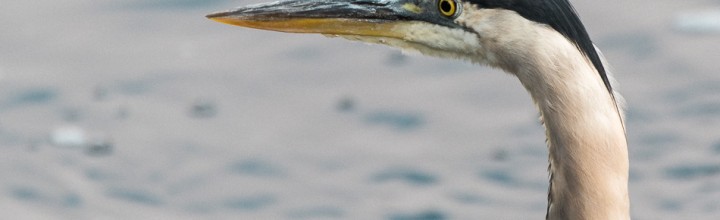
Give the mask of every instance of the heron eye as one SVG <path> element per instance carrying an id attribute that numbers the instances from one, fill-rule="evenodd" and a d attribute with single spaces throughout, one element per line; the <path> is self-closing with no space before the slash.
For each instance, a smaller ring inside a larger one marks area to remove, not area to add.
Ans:
<path id="1" fill-rule="evenodd" d="M 448 17 L 452 17 L 456 15 L 458 10 L 457 3 L 455 0 L 439 0 L 438 5 L 438 9 L 442 15 Z"/>

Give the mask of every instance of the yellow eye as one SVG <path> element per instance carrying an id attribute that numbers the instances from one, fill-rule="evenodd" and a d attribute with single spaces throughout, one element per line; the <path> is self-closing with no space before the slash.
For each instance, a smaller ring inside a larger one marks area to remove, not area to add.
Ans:
<path id="1" fill-rule="evenodd" d="M 458 6 L 456 1 L 454 0 L 439 0 L 438 3 L 438 9 L 442 15 L 446 16 L 447 17 L 452 17 L 456 15 L 458 10 Z"/>

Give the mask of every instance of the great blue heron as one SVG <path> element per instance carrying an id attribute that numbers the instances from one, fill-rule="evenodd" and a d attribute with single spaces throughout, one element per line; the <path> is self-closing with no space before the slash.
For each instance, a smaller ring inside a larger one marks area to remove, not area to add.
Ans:
<path id="1" fill-rule="evenodd" d="M 418 51 L 427 55 L 465 60 L 502 69 L 516 76 L 532 97 L 539 110 L 546 130 L 549 158 L 550 184 L 546 219 L 629 219 L 628 172 L 629 163 L 622 109 L 618 101 L 620 97 L 614 93 L 600 53 L 595 47 L 571 4 L 566 0 L 291 0 L 249 6 L 209 15 L 210 19 L 229 24 L 253 28 L 294 33 L 319 33 L 342 37 L 352 40 L 382 44 Z"/>

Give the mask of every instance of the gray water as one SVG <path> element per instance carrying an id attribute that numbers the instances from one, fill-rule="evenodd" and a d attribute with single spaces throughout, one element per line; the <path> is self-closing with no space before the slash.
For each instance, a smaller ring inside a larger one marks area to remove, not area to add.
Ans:
<path id="1" fill-rule="evenodd" d="M 5 1 L 0 8 L 0 187 L 0 208 L 4 219 L 541 219 L 546 211 L 547 157 L 544 134 L 531 101 L 516 79 L 499 71 L 462 62 L 404 54 L 383 46 L 361 44 L 317 35 L 293 35 L 245 29 L 214 23 L 204 18 L 205 14 L 259 1 L 138 0 L 126 1 Z M 720 2 L 703 0 L 673 1 L 668 0 L 580 1 L 574 3 L 596 43 L 605 52 L 628 105 L 627 126 L 631 164 L 630 187 L 633 219 L 714 219 L 720 216 L 720 67 L 720 36 L 715 27 Z"/>

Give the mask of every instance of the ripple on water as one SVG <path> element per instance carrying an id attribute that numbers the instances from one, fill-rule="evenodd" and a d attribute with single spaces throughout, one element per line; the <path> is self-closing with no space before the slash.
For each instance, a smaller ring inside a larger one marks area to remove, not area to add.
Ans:
<path id="1" fill-rule="evenodd" d="M 37 104 L 44 104 L 53 101 L 58 98 L 58 93 L 56 89 L 43 87 L 33 88 L 22 90 L 14 94 L 10 94 L 8 98 L 0 102 L 0 109 L 4 109 L 17 107 L 26 105 Z"/>
<path id="2" fill-rule="evenodd" d="M 244 196 L 234 197 L 226 199 L 222 202 L 223 207 L 236 210 L 247 211 L 255 211 L 272 205 L 277 202 L 277 198 L 272 195 L 256 195 L 254 196 Z"/>
<path id="3" fill-rule="evenodd" d="M 407 184 L 419 186 L 432 185 L 438 182 L 438 177 L 428 172 L 413 169 L 403 168 L 392 168 L 387 170 L 379 172 L 372 177 L 373 181 L 380 183 L 392 181 L 398 181 L 407 183 Z"/>
<path id="4" fill-rule="evenodd" d="M 491 180 L 491 181 L 499 183 L 503 185 L 510 185 L 514 186 L 519 184 L 518 180 L 513 177 L 512 176 L 509 172 L 501 170 L 489 170 L 487 171 L 483 171 L 480 175 L 485 179 Z"/>
<path id="5" fill-rule="evenodd" d="M 146 205 L 150 205 L 155 206 L 162 205 L 163 201 L 160 197 L 151 193 L 147 191 L 135 189 L 123 188 L 112 188 L 107 191 L 108 196 L 113 198 Z"/>
<path id="6" fill-rule="evenodd" d="M 485 204 L 490 203 L 491 200 L 480 195 L 472 193 L 466 192 L 462 193 L 456 193 L 450 196 L 458 202 L 465 204 Z"/>
<path id="7" fill-rule="evenodd" d="M 666 175 L 671 178 L 678 179 L 686 180 L 696 178 L 720 175 L 720 163 L 718 164 L 712 164 L 690 165 L 679 165 L 672 167 L 666 168 L 665 171 Z"/>
<path id="8" fill-rule="evenodd" d="M 113 175 L 103 170 L 96 168 L 90 168 L 85 170 L 85 175 L 88 179 L 96 181 L 105 181 L 113 179 L 114 177 Z"/>
<path id="9" fill-rule="evenodd" d="M 38 191 L 36 189 L 28 187 L 17 187 L 10 190 L 10 194 L 15 198 L 19 200 L 32 201 L 37 201 L 41 199 L 42 197 Z"/>
<path id="10" fill-rule="evenodd" d="M 15 187 L 10 190 L 11 197 L 20 200 L 28 202 L 41 203 L 54 205 L 58 205 L 69 208 L 74 208 L 82 206 L 83 201 L 81 197 L 74 193 L 63 193 L 55 195 L 41 192 L 42 191 L 32 187 L 23 186 L 19 187 Z"/>
<path id="11" fill-rule="evenodd" d="M 321 219 L 328 218 L 343 218 L 345 215 L 345 211 L 338 207 L 328 206 L 320 206 L 318 207 L 312 207 L 290 211 L 288 214 L 290 218 L 297 219 L 314 219 L 323 218 Z"/>
<path id="12" fill-rule="evenodd" d="M 646 134 L 639 138 L 639 141 L 643 144 L 641 145 L 650 146 L 664 146 L 673 145 L 678 142 L 680 138 L 679 138 L 677 134 L 673 132 L 653 132 L 655 133 L 650 133 Z"/>
<path id="13" fill-rule="evenodd" d="M 425 122 L 422 116 L 418 114 L 414 113 L 401 112 L 389 111 L 379 111 L 370 113 L 365 116 L 365 120 L 371 124 L 388 126 L 395 129 L 395 130 L 406 131 L 417 129 L 423 126 Z"/>
<path id="14" fill-rule="evenodd" d="M 72 193 L 68 194 L 65 194 L 59 197 L 59 204 L 64 207 L 70 208 L 74 208 L 81 207 L 83 203 L 83 199 L 77 194 Z"/>
<path id="15" fill-rule="evenodd" d="M 415 213 L 393 213 L 388 215 L 387 219 L 390 220 L 439 220 L 448 219 L 447 215 L 443 212 L 438 210 L 425 210 Z"/>
<path id="16" fill-rule="evenodd" d="M 235 162 L 228 166 L 228 170 L 233 173 L 244 175 L 248 175 L 264 177 L 278 177 L 284 175 L 283 169 L 269 162 L 258 159 L 246 159 Z"/>

